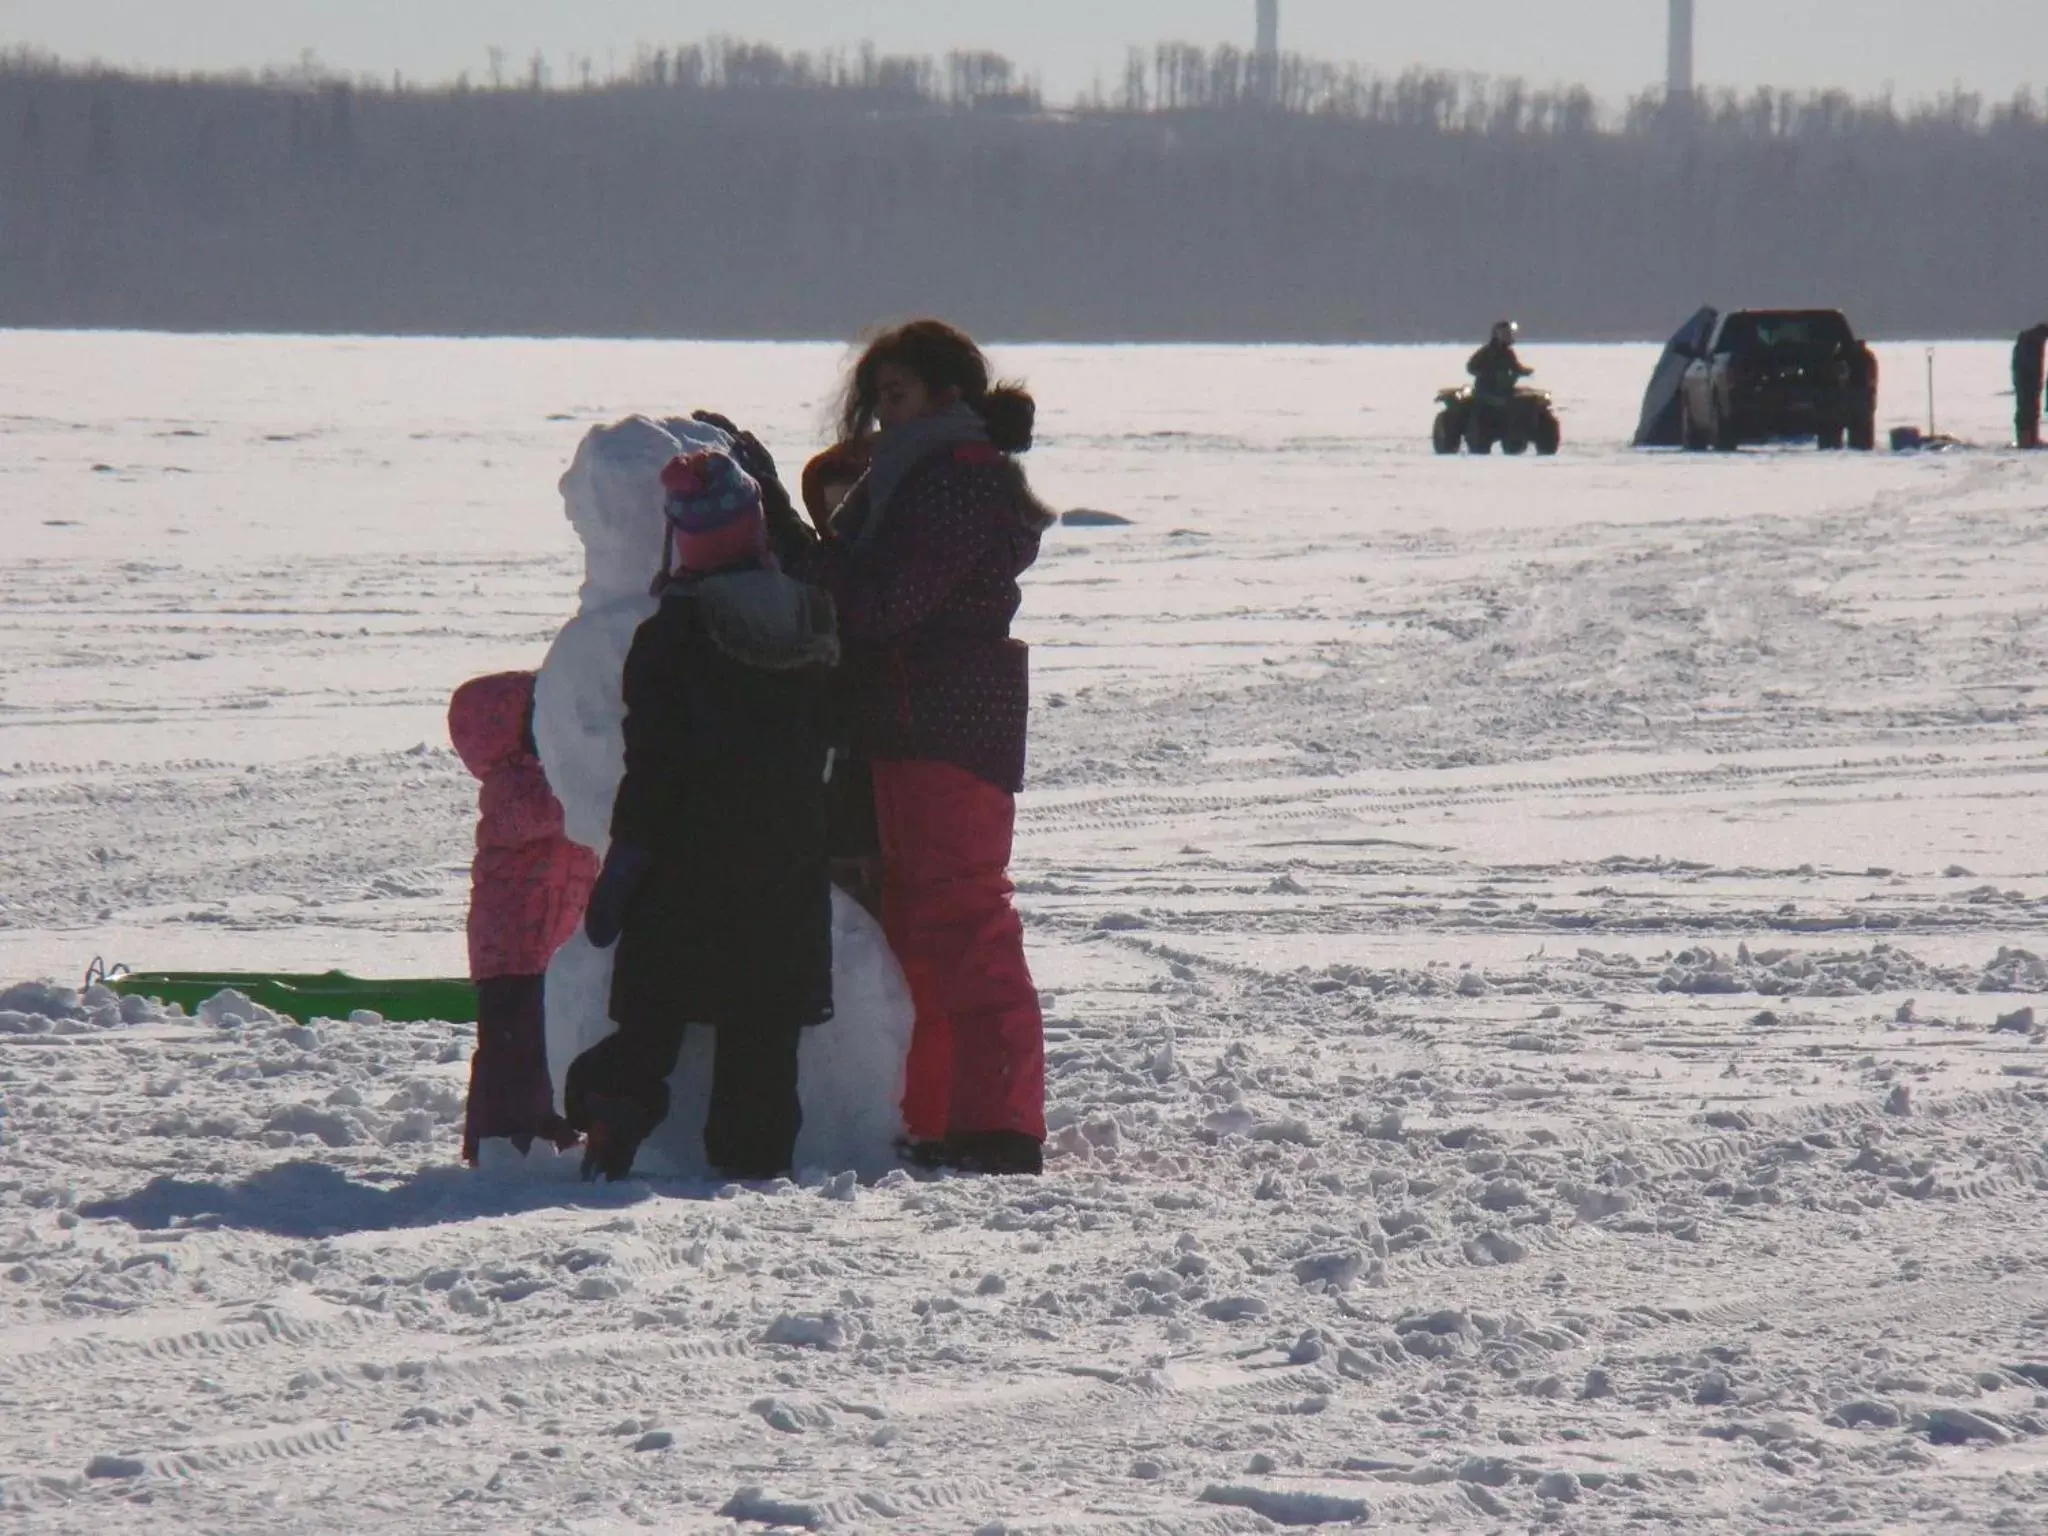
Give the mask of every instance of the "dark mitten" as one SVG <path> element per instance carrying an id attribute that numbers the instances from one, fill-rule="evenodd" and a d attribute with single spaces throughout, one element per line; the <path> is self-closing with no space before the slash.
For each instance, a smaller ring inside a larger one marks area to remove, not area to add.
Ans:
<path id="1" fill-rule="evenodd" d="M 733 441 L 733 461 L 760 482 L 762 489 L 762 514 L 768 523 L 768 545 L 781 565 L 794 565 L 817 540 L 817 532 L 799 515 L 765 442 L 729 418 L 713 412 L 697 412 L 689 419 L 717 428 Z"/>
<path id="2" fill-rule="evenodd" d="M 742 435 L 742 431 L 732 419 L 720 413 L 708 410 L 697 410 L 692 413 L 691 420 L 714 427 L 736 440 Z"/>
<path id="3" fill-rule="evenodd" d="M 615 842 L 610 847 L 586 909 L 585 932 L 591 943 L 599 948 L 608 948 L 619 939 L 633 897 L 652 860 L 651 854 L 639 845 Z"/>
<path id="4" fill-rule="evenodd" d="M 699 410 L 692 419 L 723 431 L 732 439 L 731 457 L 761 485 L 764 513 L 771 548 L 779 563 L 789 567 L 817 542 L 815 531 L 798 513 L 789 492 L 783 484 L 771 451 L 752 433 L 741 428 L 729 418 L 718 413 Z"/>
<path id="5" fill-rule="evenodd" d="M 773 455 L 754 434 L 739 427 L 729 418 L 712 411 L 696 411 L 691 418 L 726 433 L 732 440 L 731 456 L 759 482 L 780 481 Z"/>

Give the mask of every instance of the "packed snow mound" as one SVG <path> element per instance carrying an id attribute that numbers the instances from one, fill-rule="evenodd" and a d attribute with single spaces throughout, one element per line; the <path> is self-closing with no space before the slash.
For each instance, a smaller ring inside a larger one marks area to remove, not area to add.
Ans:
<path id="1" fill-rule="evenodd" d="M 833 890 L 834 1019 L 805 1033 L 799 1056 L 799 1085 L 804 1121 L 794 1153 L 797 1169 L 884 1171 L 895 1162 L 894 1144 L 904 1129 L 900 1109 L 914 1014 L 909 988 L 879 924 L 853 898 Z"/>
<path id="2" fill-rule="evenodd" d="M 585 546 L 586 564 L 577 613 L 558 635 L 538 676 L 534 736 L 550 784 L 563 805 L 567 835 L 602 855 L 608 846 L 611 809 L 624 769 L 622 673 L 634 634 L 658 604 L 648 590 L 660 567 L 665 539 L 660 469 L 679 451 L 730 445 L 724 432 L 693 420 L 634 417 L 587 433 L 560 485 L 567 517 Z M 799 1086 L 805 1119 L 796 1154 L 799 1167 L 877 1172 L 891 1164 L 913 1012 L 906 985 L 878 925 L 854 901 L 834 892 L 834 1020 L 804 1035 Z M 579 931 L 551 961 L 546 984 L 548 1051 L 558 1102 L 569 1066 L 577 1056 L 615 1030 L 607 1010 L 614 952 L 596 950 Z M 671 1082 L 672 1114 L 646 1145 L 638 1166 L 642 1172 L 689 1176 L 705 1173 L 701 1136 L 708 1100 L 712 1055 L 710 1032 L 693 1026 Z"/>
<path id="3" fill-rule="evenodd" d="M 139 1023 L 156 1022 L 168 1016 L 162 1006 L 148 999 L 123 997 L 98 984 L 89 985 L 82 994 L 72 988 L 34 980 L 0 988 L 0 1035 L 74 1037 L 90 1035 Z"/>
<path id="4" fill-rule="evenodd" d="M 0 1011 L 34 1015 L 53 1019 L 80 1017 L 82 1013 L 78 991 L 38 980 L 14 984 L 0 990 Z"/>

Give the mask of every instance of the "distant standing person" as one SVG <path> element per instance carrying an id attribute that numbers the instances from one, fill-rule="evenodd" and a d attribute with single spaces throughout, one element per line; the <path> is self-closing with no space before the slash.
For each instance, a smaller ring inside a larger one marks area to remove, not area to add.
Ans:
<path id="1" fill-rule="evenodd" d="M 917 1016 L 906 1072 L 904 1115 L 915 1156 L 977 1173 L 1038 1173 L 1045 1133 L 1043 1022 L 1008 878 L 1017 794 L 1023 780 L 1028 709 L 1027 650 L 1009 631 L 1021 599 L 1018 578 L 1035 561 L 1051 515 L 1032 493 L 1015 458 L 1031 446 L 1036 404 L 1020 387 L 992 385 L 988 362 L 973 340 L 944 322 L 921 319 L 884 334 L 869 346 L 848 379 L 840 427 L 843 441 L 873 438 L 871 467 L 830 518 L 830 532 L 793 573 L 828 590 L 836 601 L 857 753 L 871 762 L 881 852 L 883 925 L 912 990 Z"/>
<path id="2" fill-rule="evenodd" d="M 2048 354 L 2048 321 L 2020 333 L 2013 350 L 2012 371 L 2015 397 L 2016 445 L 2024 450 L 2041 447 L 2040 431 L 2043 402 L 2044 354 Z"/>

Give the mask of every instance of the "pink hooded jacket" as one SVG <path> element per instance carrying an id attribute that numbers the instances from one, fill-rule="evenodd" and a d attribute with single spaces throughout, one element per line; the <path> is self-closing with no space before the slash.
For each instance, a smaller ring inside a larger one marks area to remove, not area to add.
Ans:
<path id="1" fill-rule="evenodd" d="M 449 710 L 449 736 L 469 771 L 482 781 L 467 933 L 472 979 L 540 974 L 581 920 L 599 868 L 595 854 L 565 838 L 562 808 L 548 785 L 530 739 L 529 720 L 534 698 L 535 674 L 512 672 L 471 679 L 455 691 Z"/>

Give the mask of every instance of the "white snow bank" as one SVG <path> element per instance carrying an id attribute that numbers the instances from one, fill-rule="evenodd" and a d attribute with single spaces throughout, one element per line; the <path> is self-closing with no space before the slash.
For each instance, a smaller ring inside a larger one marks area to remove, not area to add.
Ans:
<path id="1" fill-rule="evenodd" d="M 84 997 L 14 1011 L 33 1032 L 0 1032 L 0 1511 L 52 1536 L 300 1529 L 698 1530 L 783 1506 L 830 1529 L 1243 1533 L 1274 1521 L 1205 1487 L 1365 1499 L 1377 1530 L 1898 1530 L 2026 1531 L 2040 1526 L 2048 1044 L 2034 1039 L 2048 936 L 2040 478 L 2014 455 L 1628 454 L 1645 349 L 1573 348 L 1542 360 L 1580 424 L 1556 461 L 1438 464 L 1424 442 L 1429 391 L 1462 350 L 1040 348 L 1018 362 L 1057 416 L 1032 474 L 1054 502 L 1124 508 L 1136 526 L 1050 539 L 1021 615 L 1041 687 L 1017 846 L 1034 974 L 1047 996 L 1052 1168 L 1039 1181 L 912 1177 L 729 1189 L 682 1181 L 595 1187 L 455 1167 L 467 1026 L 94 1024 Z M 0 569 L 0 676 L 10 707 L 0 977 L 65 976 L 94 949 L 166 965 L 444 974 L 457 965 L 476 787 L 448 753 L 416 755 L 462 676 L 538 660 L 574 575 L 557 513 L 531 497 L 576 448 L 579 401 L 649 398 L 708 373 L 778 448 L 804 442 L 840 349 L 16 335 L 0 395 L 22 557 Z M 1978 347 L 1954 422 L 1975 436 L 2010 430 L 2004 348 Z M 767 1342 L 775 1322 L 831 1313 L 842 1347 Z M 345 1146 L 293 1129 L 306 1106 L 369 1133 Z M 261 621 L 202 595 L 283 593 Z M 83 1476 L 96 1455 L 146 1466 L 142 1480 Z"/>

